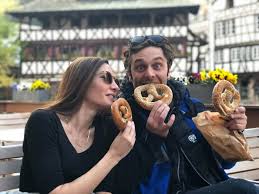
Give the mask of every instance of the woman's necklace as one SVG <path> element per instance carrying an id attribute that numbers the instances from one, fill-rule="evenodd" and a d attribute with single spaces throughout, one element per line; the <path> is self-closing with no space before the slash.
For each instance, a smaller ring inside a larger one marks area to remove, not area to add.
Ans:
<path id="1" fill-rule="evenodd" d="M 80 135 L 79 134 L 75 135 L 77 136 L 73 135 L 73 132 L 75 128 L 68 124 L 71 124 L 69 123 L 70 119 L 67 117 L 63 117 L 63 119 L 65 122 L 68 128 L 67 133 L 69 134 L 67 134 L 70 140 L 71 141 L 75 144 L 77 144 L 75 145 L 81 148 L 79 149 L 86 148 L 86 149 L 91 146 L 90 145 L 88 146 L 92 131 L 93 133 L 95 129 L 95 128 L 93 124 L 91 124 L 87 130 L 88 131 L 87 134 L 86 142 L 84 138 L 80 138 Z M 78 131 L 80 130 L 76 130 L 74 131 Z"/>
<path id="2" fill-rule="evenodd" d="M 86 143 L 88 143 L 91 132 L 91 127 L 90 129 L 89 127 L 88 132 Z"/>

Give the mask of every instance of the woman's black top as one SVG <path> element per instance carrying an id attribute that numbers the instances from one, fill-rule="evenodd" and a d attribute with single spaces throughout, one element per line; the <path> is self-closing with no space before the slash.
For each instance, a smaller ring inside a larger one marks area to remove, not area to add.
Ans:
<path id="1" fill-rule="evenodd" d="M 26 125 L 23 146 L 24 157 L 23 158 L 20 179 L 20 190 L 26 192 L 31 192 L 48 193 L 58 186 L 65 183 L 71 182 L 85 173 L 90 170 L 93 166 L 97 164 L 107 151 L 114 137 L 114 134 L 104 130 L 101 122 L 95 121 L 95 131 L 93 143 L 88 149 L 80 153 L 77 153 L 66 135 L 59 118 L 54 111 L 48 110 L 37 110 L 32 113 Z M 109 191 L 109 177 L 108 175 L 96 189 L 95 191 L 100 191 L 104 190 Z M 106 129 L 108 130 L 115 131 L 114 129 Z"/>

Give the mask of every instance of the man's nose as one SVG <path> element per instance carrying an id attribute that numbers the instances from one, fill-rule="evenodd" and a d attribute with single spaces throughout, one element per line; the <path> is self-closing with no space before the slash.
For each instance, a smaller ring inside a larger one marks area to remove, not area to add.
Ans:
<path id="1" fill-rule="evenodd" d="M 152 79 L 155 75 L 155 71 L 150 67 L 149 66 L 146 70 L 145 75 L 148 77 L 152 77 Z"/>

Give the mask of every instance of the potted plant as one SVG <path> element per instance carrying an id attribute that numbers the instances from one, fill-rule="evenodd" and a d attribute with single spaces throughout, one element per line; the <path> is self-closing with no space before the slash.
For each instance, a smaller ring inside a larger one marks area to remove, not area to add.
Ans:
<path id="1" fill-rule="evenodd" d="M 38 102 L 46 101 L 50 99 L 50 84 L 39 79 L 37 80 L 36 80 L 32 83 L 25 82 L 14 86 L 13 89 L 13 100 L 18 101 Z"/>
<path id="2" fill-rule="evenodd" d="M 36 101 L 40 102 L 42 101 L 46 101 L 50 99 L 50 84 L 46 82 L 41 81 L 43 80 L 37 79 L 39 80 L 35 80 L 31 85 L 30 90 L 34 95 L 31 96 L 33 97 L 32 101 Z"/>
<path id="3" fill-rule="evenodd" d="M 208 71 L 204 70 L 200 72 L 196 73 L 192 73 L 192 74 L 184 78 L 180 79 L 180 81 L 183 81 L 190 93 L 191 97 L 194 97 L 200 99 L 203 103 L 207 104 L 211 104 L 212 100 L 211 99 L 211 95 L 215 84 L 220 80 L 226 80 L 230 81 L 233 85 L 237 84 L 238 79 L 238 75 L 232 73 L 228 71 L 223 69 L 218 68 L 215 70 L 210 70 Z M 180 78 L 176 78 L 177 81 Z"/>
<path id="4" fill-rule="evenodd" d="M 238 76 L 237 74 L 232 74 L 232 73 L 228 71 L 223 69 L 218 68 L 215 70 L 206 71 L 204 70 L 198 73 L 194 73 L 189 76 L 188 79 L 189 83 L 192 84 L 210 85 L 214 85 L 220 80 L 227 80 L 231 82 L 233 84 L 237 84 Z"/>
<path id="5" fill-rule="evenodd" d="M 189 84 L 187 86 L 192 97 L 198 98 L 206 104 L 211 104 L 212 102 L 211 97 L 214 86 L 218 81 L 222 80 L 226 80 L 230 81 L 233 85 L 237 84 L 238 77 L 239 76 L 228 71 L 223 69 L 218 68 L 215 70 L 206 71 L 204 70 L 198 73 L 192 75 L 188 77 Z"/>

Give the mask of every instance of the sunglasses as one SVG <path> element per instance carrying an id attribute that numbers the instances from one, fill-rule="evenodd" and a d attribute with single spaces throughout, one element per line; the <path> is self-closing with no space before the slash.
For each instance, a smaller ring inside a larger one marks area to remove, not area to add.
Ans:
<path id="1" fill-rule="evenodd" d="M 108 71 L 103 71 L 98 74 L 101 75 L 101 78 L 103 78 L 104 82 L 108 84 L 112 84 L 114 80 L 114 82 L 119 86 L 120 84 L 119 80 L 115 77 Z"/>
<path id="2" fill-rule="evenodd" d="M 136 36 L 130 39 L 129 42 L 129 46 L 132 47 L 139 46 L 137 45 L 144 43 L 142 42 L 146 42 L 146 41 L 156 45 L 159 44 L 161 44 L 167 41 L 168 41 L 165 37 L 158 35 L 150 35 L 148 36 Z"/>

